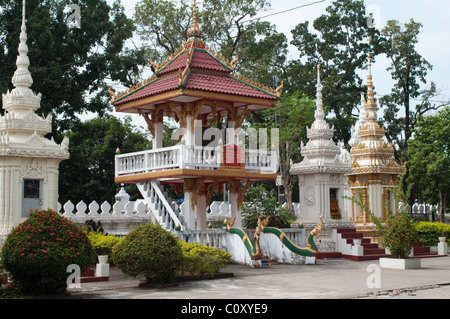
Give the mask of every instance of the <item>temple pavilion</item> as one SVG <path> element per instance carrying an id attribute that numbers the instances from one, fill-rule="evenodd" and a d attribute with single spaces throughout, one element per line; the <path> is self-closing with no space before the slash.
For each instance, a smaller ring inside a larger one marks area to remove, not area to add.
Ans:
<path id="1" fill-rule="evenodd" d="M 404 168 L 396 163 L 393 156 L 394 152 L 392 145 L 388 145 L 384 139 L 386 130 L 377 123 L 377 102 L 374 98 L 373 85 L 370 57 L 369 55 L 369 66 L 367 80 L 367 100 L 365 102 L 364 109 L 361 113 L 360 122 L 361 126 L 357 128 L 353 146 L 351 150 L 352 162 L 352 172 L 347 175 L 349 179 L 349 184 L 353 198 L 360 199 L 360 194 L 372 213 L 383 222 L 386 221 L 389 212 L 395 213 L 396 209 L 394 191 L 397 186 L 399 176 L 402 174 Z M 351 220 L 359 224 L 365 224 L 373 222 L 370 216 L 357 205 L 353 204 Z"/>
<path id="2" fill-rule="evenodd" d="M 256 149 L 246 149 L 244 144 L 238 142 L 243 122 L 250 112 L 275 107 L 280 97 L 282 86 L 275 89 L 270 88 L 237 74 L 235 69 L 239 58 L 229 61 L 207 46 L 197 20 L 196 9 L 194 2 L 193 20 L 188 33 L 188 40 L 175 52 L 159 65 L 151 61 L 155 73 L 149 79 L 117 95 L 110 90 L 111 101 L 117 112 L 139 114 L 145 119 L 153 138 L 153 149 L 142 152 L 116 155 L 116 183 L 133 183 L 137 185 L 159 223 L 165 225 L 169 230 L 179 226 L 183 229 L 206 229 L 206 210 L 213 193 L 222 191 L 224 184 L 228 185 L 230 193 L 231 215 L 236 217 L 235 225 L 241 225 L 240 210 L 246 191 L 255 180 L 275 180 L 278 167 L 277 151 L 268 148 Z M 184 191 L 184 208 L 182 219 L 172 210 L 163 192 L 163 186 L 169 184 L 174 185 L 176 191 Z M 163 117 L 174 119 L 181 126 L 172 136 L 176 146 L 163 146 Z M 227 121 L 225 131 L 215 128 L 225 117 Z"/>

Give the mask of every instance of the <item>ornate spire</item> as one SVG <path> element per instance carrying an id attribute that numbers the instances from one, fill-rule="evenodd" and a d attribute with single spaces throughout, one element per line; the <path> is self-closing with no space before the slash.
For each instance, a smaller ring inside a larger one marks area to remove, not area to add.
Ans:
<path id="1" fill-rule="evenodd" d="M 320 75 L 320 66 L 318 66 L 317 69 L 317 84 L 316 103 L 315 120 L 311 127 L 311 130 L 315 131 L 316 130 L 327 130 L 328 132 L 327 136 L 328 135 L 333 135 L 333 130 L 329 128 L 328 124 L 325 120 L 325 113 L 323 109 L 323 104 L 322 87 Z"/>
<path id="2" fill-rule="evenodd" d="M 203 37 L 203 33 L 200 28 L 197 20 L 196 7 L 196 0 L 194 0 L 193 14 L 192 23 L 190 28 L 187 33 L 188 37 L 202 38 Z"/>
<path id="3" fill-rule="evenodd" d="M 325 114 L 323 107 L 322 85 L 320 75 L 320 68 L 318 65 L 317 70 L 317 84 L 315 120 L 311 126 L 311 128 L 307 128 L 307 136 L 309 140 L 306 145 L 301 144 L 301 153 L 304 158 L 302 162 L 291 166 L 291 174 L 301 175 L 307 173 L 341 173 L 350 172 L 350 165 L 347 160 L 348 157 L 338 144 L 333 142 L 334 128 L 330 128 L 325 119 Z"/>
<path id="4" fill-rule="evenodd" d="M 25 9 L 25 0 L 23 0 L 22 17 L 22 23 L 21 27 L 20 40 L 18 50 L 19 54 L 17 58 L 16 63 L 17 68 L 12 79 L 12 83 L 14 87 L 18 89 L 24 93 L 24 91 L 30 88 L 33 83 L 33 80 L 28 68 L 30 64 L 29 59 L 27 55 L 28 52 L 26 28 Z"/>
<path id="5" fill-rule="evenodd" d="M 21 31 L 19 39 L 18 54 L 16 62 L 16 70 L 11 81 L 14 87 L 15 88 L 2 96 L 3 108 L 8 111 L 21 112 L 28 112 L 29 110 L 36 111 L 40 106 L 41 94 L 34 94 L 30 88 L 33 83 L 33 80 L 29 68 L 30 62 L 28 56 L 27 36 L 26 29 L 25 6 L 25 0 L 22 1 L 22 20 Z"/>
<path id="6" fill-rule="evenodd" d="M 373 80 L 371 70 L 371 56 L 369 53 L 368 58 L 368 70 L 367 81 L 368 93 L 367 91 L 368 99 L 368 103 L 372 103 L 374 102 L 373 85 Z"/>
<path id="7" fill-rule="evenodd" d="M 369 53 L 368 58 L 368 65 L 367 86 L 367 100 L 365 105 L 366 115 L 366 120 L 375 122 L 377 119 L 377 103 L 374 98 L 373 83 L 373 81 L 371 69 L 371 56 Z"/>
<path id="8" fill-rule="evenodd" d="M 325 115 L 323 109 L 323 100 L 322 89 L 323 87 L 321 83 L 320 72 L 320 66 L 317 66 L 317 82 L 316 89 L 317 87 L 316 96 L 316 106 L 315 119 L 318 120 L 323 120 L 325 119 Z"/>

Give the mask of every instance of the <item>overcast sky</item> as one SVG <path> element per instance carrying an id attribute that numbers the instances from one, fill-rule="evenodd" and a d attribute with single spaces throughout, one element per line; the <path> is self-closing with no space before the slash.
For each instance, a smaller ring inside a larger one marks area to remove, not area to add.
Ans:
<path id="1" fill-rule="evenodd" d="M 450 0 L 365 0 L 367 11 L 373 12 L 377 29 L 381 29 L 386 25 L 386 21 L 394 19 L 404 24 L 411 19 L 420 22 L 423 26 L 416 49 L 425 59 L 433 65 L 433 70 L 428 73 L 428 84 L 432 81 L 436 83 L 437 87 L 443 91 L 443 95 L 438 100 L 449 100 L 450 94 L 450 31 L 449 17 L 450 13 Z M 272 0 L 272 8 L 261 15 L 275 14 L 264 19 L 276 25 L 278 32 L 283 32 L 290 40 L 291 36 L 290 31 L 299 23 L 306 21 L 312 22 L 319 16 L 326 13 L 325 9 L 334 1 L 328 0 L 320 2 L 322 0 Z M 390 74 L 386 69 L 389 65 L 389 61 L 383 56 L 378 56 L 372 68 L 376 92 L 378 96 L 389 94 L 393 83 Z M 140 1 L 136 0 L 122 0 L 121 4 L 125 7 L 127 15 L 133 17 L 135 5 Z M 294 60 L 298 57 L 295 50 L 291 50 L 289 58 Z M 282 13 L 283 11 L 310 4 L 312 5 Z M 365 80 L 365 71 L 360 74 Z M 199 5 L 201 10 L 201 0 L 198 0 Z M 108 0 L 111 4 L 114 0 Z"/>

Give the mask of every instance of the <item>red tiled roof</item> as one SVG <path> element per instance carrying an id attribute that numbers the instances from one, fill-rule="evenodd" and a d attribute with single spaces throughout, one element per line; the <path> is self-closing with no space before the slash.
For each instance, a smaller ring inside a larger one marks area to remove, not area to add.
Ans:
<path id="1" fill-rule="evenodd" d="M 191 72 L 188 79 L 186 84 L 186 88 L 191 89 L 201 90 L 213 92 L 231 94 L 259 98 L 266 98 L 277 99 L 277 97 L 268 94 L 234 78 L 230 76 L 225 76 L 196 72 Z"/>
<path id="2" fill-rule="evenodd" d="M 196 49 L 193 56 L 191 63 L 191 67 L 204 68 L 217 71 L 222 71 L 230 73 L 231 71 L 230 69 L 225 66 L 211 55 L 209 52 L 201 50 Z"/>
<path id="3" fill-rule="evenodd" d="M 265 99 L 276 100 L 277 96 L 257 88 L 232 76 L 230 67 L 220 61 L 209 52 L 203 48 L 195 47 L 191 62 L 187 61 L 189 52 L 189 47 L 187 47 L 171 61 L 155 73 L 158 78 L 144 85 L 132 92 L 114 101 L 113 104 L 117 106 L 129 102 L 145 98 L 165 92 L 171 91 L 183 87 L 189 89 L 220 93 Z M 168 74 L 171 72 L 185 69 L 189 62 L 190 70 L 183 84 L 179 86 L 180 76 L 178 72 Z"/>
<path id="4" fill-rule="evenodd" d="M 128 102 L 137 100 L 168 91 L 178 88 L 179 79 L 178 74 L 158 79 L 144 86 L 140 89 L 117 101 L 113 104 L 118 105 Z"/>
<path id="5" fill-rule="evenodd" d="M 219 61 L 208 52 L 205 49 L 195 48 L 192 59 L 189 66 L 193 67 L 225 72 L 229 73 L 232 71 Z M 187 63 L 188 53 L 186 48 L 183 52 L 176 57 L 160 70 L 157 73 L 157 75 L 161 76 L 168 73 L 173 71 L 177 71 L 181 68 L 185 67 Z"/>
<path id="6" fill-rule="evenodd" d="M 167 64 L 167 65 L 157 72 L 157 75 L 161 76 L 162 75 L 170 72 L 179 70 L 180 68 L 184 68 L 186 65 L 187 57 L 187 53 L 185 49 L 181 54 L 180 54 L 173 60 Z"/>

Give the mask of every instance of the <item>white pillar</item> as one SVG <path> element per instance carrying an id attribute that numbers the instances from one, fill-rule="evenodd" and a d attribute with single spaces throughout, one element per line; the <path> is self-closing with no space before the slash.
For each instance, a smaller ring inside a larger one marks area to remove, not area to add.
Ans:
<path id="1" fill-rule="evenodd" d="M 153 150 L 158 149 L 163 147 L 163 123 L 158 121 L 154 125 L 154 129 L 155 135 L 153 138 Z"/>
<path id="2" fill-rule="evenodd" d="M 206 206 L 206 195 L 201 194 L 203 195 L 198 195 L 197 199 L 196 208 L 197 222 L 196 229 L 199 230 L 206 230 L 207 228 L 206 215 L 207 204 Z"/>
<path id="3" fill-rule="evenodd" d="M 379 184 L 369 184 L 368 186 L 368 190 L 369 208 L 371 211 L 376 217 L 381 219 L 383 217 L 382 214 L 383 209 L 382 204 L 382 186 Z"/>
<path id="4" fill-rule="evenodd" d="M 195 206 L 193 210 L 192 205 L 192 191 L 186 191 L 185 189 L 184 194 L 184 219 L 186 230 L 194 230 L 195 228 Z"/>
<path id="5" fill-rule="evenodd" d="M 235 227 L 242 227 L 242 218 L 241 214 L 240 207 L 238 207 L 238 193 L 236 193 L 230 192 L 230 208 L 231 218 L 232 218 L 236 216 L 235 224 L 234 222 Z"/>
<path id="6" fill-rule="evenodd" d="M 186 122 L 185 137 L 185 144 L 188 145 L 194 145 L 194 137 L 192 133 L 192 116 L 186 116 Z"/>

